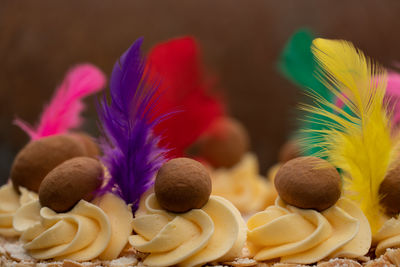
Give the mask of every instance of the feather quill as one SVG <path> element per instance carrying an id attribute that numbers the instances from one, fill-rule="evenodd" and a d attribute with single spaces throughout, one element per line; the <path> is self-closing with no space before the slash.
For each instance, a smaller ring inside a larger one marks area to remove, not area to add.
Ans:
<path id="1" fill-rule="evenodd" d="M 348 107 L 349 111 L 339 108 L 334 102 L 330 102 L 317 94 L 313 93 L 314 105 L 302 105 L 303 110 L 321 116 L 320 124 L 325 125 L 325 129 L 319 130 L 309 129 L 317 135 L 312 145 L 316 145 L 322 148 L 320 155 L 327 158 L 332 164 L 341 170 L 344 180 L 344 194 L 359 203 L 360 207 L 368 218 L 373 234 L 377 231 L 381 224 L 381 217 L 382 208 L 379 203 L 379 187 L 391 165 L 397 159 L 396 152 L 398 145 L 398 138 L 391 134 L 391 126 L 390 115 L 384 102 L 386 86 L 386 71 L 381 67 L 373 62 L 349 42 L 328 40 L 318 38 L 313 41 L 312 51 L 319 66 L 317 74 L 319 78 L 332 93 Z M 322 107 L 329 106 L 329 111 Z M 331 121 L 338 122 L 332 125 Z"/>
<path id="2" fill-rule="evenodd" d="M 175 112 L 173 120 L 165 120 L 159 123 L 155 128 L 155 133 L 162 135 L 161 145 L 170 148 L 169 156 L 174 157 L 180 157 L 184 155 L 186 149 L 198 139 L 200 135 L 204 133 L 215 119 L 224 115 L 224 104 L 216 94 L 212 92 L 212 86 L 211 79 L 204 73 L 204 69 L 201 61 L 201 52 L 194 38 L 190 37 L 182 37 L 158 44 L 150 52 L 148 58 L 147 67 L 150 67 L 150 76 L 163 76 L 163 83 L 158 89 L 154 97 L 159 99 L 155 112 L 155 114 L 163 114 Z"/>
<path id="3" fill-rule="evenodd" d="M 52 135 L 65 133 L 71 129 L 79 127 L 83 120 L 80 116 L 81 112 L 85 107 L 82 101 L 82 98 L 99 91 L 105 86 L 105 76 L 99 69 L 92 65 L 88 64 L 83 64 L 75 67 L 69 71 L 61 84 L 57 89 L 51 101 L 44 109 L 39 123 L 36 128 L 29 125 L 29 124 L 17 118 L 14 123 L 26 132 L 31 138 L 33 140 Z"/>
<path id="4" fill-rule="evenodd" d="M 158 85 L 157 80 L 149 80 L 144 70 L 144 61 L 140 50 L 143 39 L 140 38 L 123 54 L 113 67 L 110 83 L 110 104 L 104 95 L 98 106 L 99 117 L 103 131 L 104 137 L 102 144 L 104 155 L 102 159 L 109 171 L 111 177 L 104 189 L 118 193 L 128 204 L 132 204 L 133 212 L 137 209 L 141 195 L 154 183 L 154 175 L 165 161 L 164 155 L 166 150 L 158 146 L 160 138 L 153 134 L 154 127 L 168 115 L 154 117 L 152 113 L 155 103 L 153 97 Z"/>

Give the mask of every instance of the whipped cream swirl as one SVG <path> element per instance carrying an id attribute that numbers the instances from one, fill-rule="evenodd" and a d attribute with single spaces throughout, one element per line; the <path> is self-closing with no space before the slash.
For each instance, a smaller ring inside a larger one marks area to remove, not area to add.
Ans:
<path id="1" fill-rule="evenodd" d="M 37 199 L 37 194 L 26 189 L 20 186 L 20 195 L 15 191 L 11 182 L 10 182 L 0 187 L 0 235 L 7 237 L 15 237 L 20 235 L 13 227 L 13 218 L 16 211 L 22 206 L 28 203 Z"/>
<path id="2" fill-rule="evenodd" d="M 126 244 L 131 231 L 132 214 L 129 207 L 119 198 L 109 193 L 94 201 L 100 206 L 98 206 L 83 200 L 77 203 L 71 211 L 64 213 L 58 213 L 46 207 L 41 207 L 39 201 L 33 201 L 19 208 L 15 214 L 13 222 L 14 228 L 21 233 L 21 240 L 25 242 L 24 247 L 31 256 L 38 260 L 51 259 L 59 260 L 68 259 L 78 261 L 87 261 L 97 258 L 106 260 L 116 258 L 120 253 Z"/>
<path id="3" fill-rule="evenodd" d="M 243 214 L 251 214 L 255 212 L 263 210 L 266 206 L 273 205 L 277 195 L 274 185 L 264 177 L 259 174 L 259 169 L 257 157 L 253 154 L 247 153 L 237 165 L 232 168 L 228 169 L 223 168 L 215 170 L 211 172 L 212 180 L 212 194 L 224 197 L 234 204 Z"/>
<path id="4" fill-rule="evenodd" d="M 322 212 L 309 209 L 299 209 L 286 204 L 278 198 L 275 205 L 269 207 L 264 211 L 258 213 L 251 217 L 247 223 L 248 229 L 248 242 L 249 248 L 255 259 L 260 261 L 280 258 L 280 262 L 286 263 L 311 264 L 326 258 L 344 257 L 351 258 L 356 258 L 364 255 L 368 252 L 371 245 L 371 230 L 367 219 L 360 209 L 350 200 L 343 198 L 339 199 L 335 205 Z"/>
<path id="5" fill-rule="evenodd" d="M 383 217 L 382 220 L 386 220 L 376 234 L 373 235 L 373 243 L 376 247 L 375 253 L 377 257 L 378 257 L 384 254 L 388 248 L 400 248 L 400 217 L 394 218 L 389 218 Z"/>
<path id="6" fill-rule="evenodd" d="M 185 266 L 200 266 L 206 263 L 216 261 L 221 262 L 235 259 L 240 256 L 246 239 L 246 226 L 238 210 L 228 201 L 221 197 L 215 196 L 211 196 L 207 204 L 201 209 L 194 209 L 182 214 L 171 213 L 164 210 L 160 207 L 154 194 L 150 194 L 145 200 L 145 202 L 136 213 L 133 222 L 133 229 L 137 233 L 129 238 L 130 243 L 136 250 L 150 254 L 144 260 L 145 266 L 168 266 L 172 265 Z"/>

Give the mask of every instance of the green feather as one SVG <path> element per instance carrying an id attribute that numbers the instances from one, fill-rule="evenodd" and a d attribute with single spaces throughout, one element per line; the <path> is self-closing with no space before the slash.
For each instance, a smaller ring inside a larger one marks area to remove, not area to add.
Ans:
<path id="1" fill-rule="evenodd" d="M 311 47 L 314 37 L 308 29 L 300 29 L 291 36 L 282 53 L 278 65 L 281 72 L 284 76 L 307 91 L 312 90 L 325 98 L 332 96 L 327 88 L 316 78 L 315 73 L 318 67 L 311 50 Z"/>
<path id="2" fill-rule="evenodd" d="M 301 88 L 305 95 L 311 96 L 312 101 L 316 97 L 325 99 L 331 103 L 336 100 L 334 96 L 324 85 L 317 76 L 319 68 L 317 63 L 314 58 L 311 48 L 312 42 L 314 38 L 313 34 L 307 29 L 300 29 L 292 35 L 285 47 L 281 55 L 278 65 L 280 71 L 283 75 Z M 300 113 L 300 126 L 295 134 L 295 138 L 299 140 L 299 143 L 303 156 L 318 156 L 324 158 L 321 154 L 322 149 L 318 143 L 322 136 L 321 130 L 327 129 L 327 118 L 320 115 L 307 112 Z M 328 106 L 323 107 L 333 112 Z M 332 121 L 331 123 L 337 123 Z"/>

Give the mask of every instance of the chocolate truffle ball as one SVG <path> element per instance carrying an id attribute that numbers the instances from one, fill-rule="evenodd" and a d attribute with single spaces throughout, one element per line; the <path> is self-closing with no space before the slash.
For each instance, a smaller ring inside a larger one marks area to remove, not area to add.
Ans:
<path id="1" fill-rule="evenodd" d="M 12 165 L 10 176 L 15 189 L 19 192 L 19 185 L 35 192 L 38 192 L 40 184 L 43 179 L 50 171 L 63 162 L 74 157 L 84 156 L 85 152 L 82 145 L 73 138 L 67 135 L 57 135 L 39 139 L 28 143 L 17 155 Z"/>
<path id="2" fill-rule="evenodd" d="M 381 205 L 385 208 L 386 213 L 389 215 L 396 215 L 400 213 L 400 163 L 394 168 L 388 172 L 380 186 L 379 193 L 382 197 L 381 202 L 380 200 Z"/>
<path id="3" fill-rule="evenodd" d="M 314 157 L 299 157 L 286 162 L 278 171 L 275 178 L 275 186 L 281 199 L 287 203 L 296 207 L 306 209 L 314 209 L 320 211 L 322 211 L 330 207 L 336 203 L 341 194 L 341 180 L 338 171 L 330 164 L 326 161 L 322 159 Z"/>
<path id="4" fill-rule="evenodd" d="M 284 163 L 290 160 L 301 156 L 300 152 L 300 148 L 296 140 L 289 140 L 281 147 L 278 158 L 280 163 Z"/>
<path id="5" fill-rule="evenodd" d="M 39 200 L 42 206 L 47 207 L 57 212 L 65 212 L 71 209 L 82 199 L 89 201 L 93 198 L 93 192 L 100 186 L 102 182 L 101 178 L 103 173 L 103 169 L 99 161 L 88 157 L 76 157 L 64 162 L 55 168 L 45 177 L 40 186 L 39 193 Z"/>
<path id="6" fill-rule="evenodd" d="M 69 134 L 74 138 L 76 138 L 78 142 L 80 142 L 83 146 L 86 153 L 86 156 L 96 158 L 100 155 L 100 151 L 99 147 L 95 142 L 93 138 L 87 134 L 82 132 L 76 132 Z"/>
<path id="7" fill-rule="evenodd" d="M 200 156 L 210 163 L 214 168 L 223 167 L 231 167 L 238 163 L 249 148 L 249 137 L 243 125 L 233 118 L 222 117 L 213 122 L 212 124 L 205 134 L 201 137 L 199 139 L 189 151 L 189 153 L 195 156 Z"/>
<path id="8" fill-rule="evenodd" d="M 157 174 L 154 188 L 157 199 L 161 207 L 169 211 L 179 213 L 185 212 L 194 209 L 203 207 L 207 202 L 211 193 L 211 180 L 208 172 L 202 164 L 194 160 L 187 158 L 177 158 L 169 161 L 161 167 Z"/>

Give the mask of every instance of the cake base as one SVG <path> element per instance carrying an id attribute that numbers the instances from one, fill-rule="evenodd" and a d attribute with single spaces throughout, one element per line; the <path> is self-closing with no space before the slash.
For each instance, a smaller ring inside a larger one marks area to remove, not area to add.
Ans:
<path id="1" fill-rule="evenodd" d="M 22 243 L 15 238 L 6 238 L 0 237 L 0 267 L 59 267 L 96 267 L 100 266 L 111 267 L 126 267 L 131 266 L 146 267 L 141 260 L 147 255 L 139 253 L 130 247 L 125 248 L 118 259 L 110 261 L 104 261 L 96 260 L 84 262 L 78 262 L 69 260 L 59 261 L 38 261 L 29 256 L 22 247 Z M 221 263 L 211 263 L 206 266 L 214 266 L 223 267 L 227 266 L 240 267 L 301 267 L 309 266 L 326 267 L 391 267 L 400 266 L 400 248 L 396 249 L 388 249 L 384 255 L 374 260 L 370 260 L 366 257 L 357 261 L 350 259 L 334 259 L 323 261 L 313 265 L 290 264 L 282 263 L 278 263 L 273 261 L 267 262 L 258 262 L 249 258 L 241 258 L 234 261 Z M 247 254 L 246 248 L 243 255 Z"/>
<path id="2" fill-rule="evenodd" d="M 84 262 L 78 262 L 69 260 L 57 261 L 46 261 L 36 260 L 28 255 L 24 249 L 21 242 L 14 238 L 6 238 L 0 237 L 0 267 L 22 267 L 26 266 L 31 267 L 97 267 L 97 266 L 114 267 L 144 266 L 140 261 L 139 254 L 131 248 L 123 250 L 119 258 L 110 261 L 106 261 L 96 260 Z"/>

